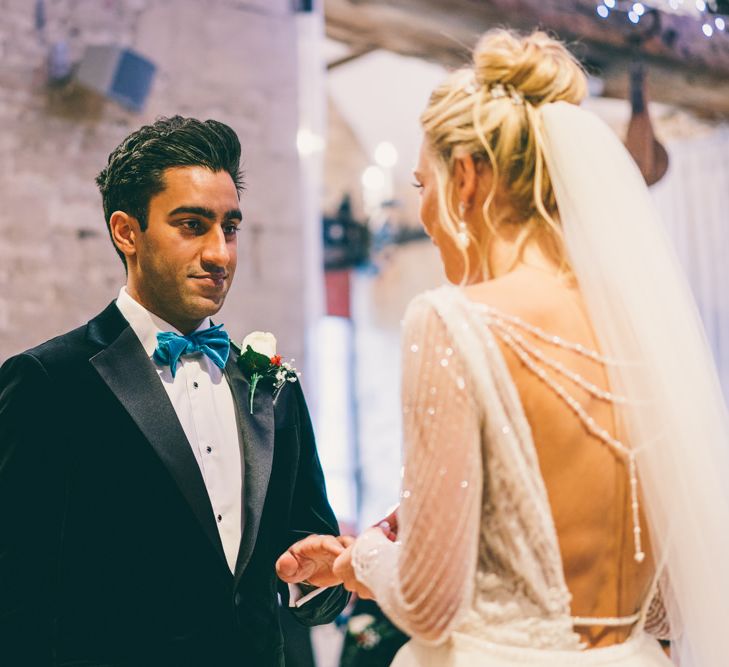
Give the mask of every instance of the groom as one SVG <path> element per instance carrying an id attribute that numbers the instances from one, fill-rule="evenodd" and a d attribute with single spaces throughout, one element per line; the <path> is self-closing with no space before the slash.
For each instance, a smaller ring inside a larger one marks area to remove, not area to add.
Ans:
<path id="1" fill-rule="evenodd" d="M 287 581 L 305 581 L 294 594 L 304 596 L 289 610 L 304 625 L 330 622 L 344 606 L 348 596 L 331 573 L 332 560 L 341 552 L 334 515 L 328 503 L 306 405 L 298 382 L 288 382 L 276 393 L 261 382 L 252 398 L 250 380 L 235 362 L 240 352 L 210 319 L 222 306 L 236 269 L 236 237 L 240 223 L 240 145 L 234 131 L 219 122 L 171 117 L 142 128 L 122 141 L 97 179 L 110 236 L 127 270 L 127 282 L 115 301 L 86 325 L 8 360 L 0 370 L 0 666 L 107 666 L 274 667 L 283 665 L 278 594 L 289 607 L 289 589 L 276 577 L 276 568 Z"/>

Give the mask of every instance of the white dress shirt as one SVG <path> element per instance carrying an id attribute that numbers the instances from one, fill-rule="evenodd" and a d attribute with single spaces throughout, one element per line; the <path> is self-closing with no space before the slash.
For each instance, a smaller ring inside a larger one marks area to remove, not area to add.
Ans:
<path id="1" fill-rule="evenodd" d="M 173 379 L 170 367 L 155 364 L 158 375 L 181 424 L 201 472 L 215 516 L 229 569 L 234 573 L 242 534 L 242 469 L 243 465 L 233 397 L 225 375 L 205 354 L 181 355 Z M 122 287 L 115 303 L 139 339 L 151 359 L 157 344 L 156 333 L 167 332 L 181 333 L 171 325 L 147 310 L 130 296 L 126 288 Z M 299 586 L 289 584 L 290 606 L 300 607 L 327 589 L 321 587 L 303 596 Z M 206 318 L 197 330 L 205 329 L 211 326 L 210 318 Z"/>
<path id="2" fill-rule="evenodd" d="M 241 449 L 233 396 L 223 372 L 203 353 L 181 356 L 173 379 L 170 367 L 155 364 L 158 375 L 180 422 L 201 472 L 213 510 L 228 565 L 234 571 L 242 534 L 242 468 Z M 183 335 L 172 326 L 147 310 L 130 296 L 123 286 L 115 303 L 151 358 L 157 345 L 157 333 L 168 331 Z M 212 325 L 207 317 L 197 330 L 206 329 Z"/>

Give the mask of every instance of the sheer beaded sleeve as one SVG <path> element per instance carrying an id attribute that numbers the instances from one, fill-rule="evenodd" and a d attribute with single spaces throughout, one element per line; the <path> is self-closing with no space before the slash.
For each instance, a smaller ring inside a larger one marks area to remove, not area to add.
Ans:
<path id="1" fill-rule="evenodd" d="M 660 640 L 673 641 L 679 638 L 682 634 L 681 621 L 675 610 L 674 595 L 667 575 L 664 571 L 660 576 L 658 588 L 651 601 L 647 611 L 644 626 L 645 631 L 652 636 Z M 673 613 L 669 613 L 670 608 Z"/>
<path id="2" fill-rule="evenodd" d="M 670 622 L 660 593 L 657 593 L 651 602 L 647 612 L 644 628 L 647 633 L 658 639 L 664 640 L 668 640 L 672 639 L 672 634 Z"/>
<path id="3" fill-rule="evenodd" d="M 357 578 L 372 590 L 379 604 L 391 619 L 407 633 L 425 642 L 439 643 L 445 640 L 471 602 L 476 566 L 482 498 L 481 415 L 474 400 L 467 361 L 454 344 L 442 319 L 424 296 L 410 304 L 404 321 L 402 394 L 404 453 L 403 487 L 398 515 L 398 541 L 391 543 L 377 527 L 366 530 L 354 545 L 353 562 Z"/>

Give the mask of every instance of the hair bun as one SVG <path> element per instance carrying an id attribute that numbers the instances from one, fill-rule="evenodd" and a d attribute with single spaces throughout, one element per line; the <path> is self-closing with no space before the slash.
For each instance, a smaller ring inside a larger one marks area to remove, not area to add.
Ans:
<path id="1" fill-rule="evenodd" d="M 562 43 L 538 30 L 524 37 L 510 31 L 500 29 L 487 32 L 480 40 L 474 51 L 474 71 L 476 80 L 483 88 L 498 83 L 512 86 L 535 106 L 560 100 L 579 105 L 587 93 L 587 81 L 583 69 L 575 58 Z"/>

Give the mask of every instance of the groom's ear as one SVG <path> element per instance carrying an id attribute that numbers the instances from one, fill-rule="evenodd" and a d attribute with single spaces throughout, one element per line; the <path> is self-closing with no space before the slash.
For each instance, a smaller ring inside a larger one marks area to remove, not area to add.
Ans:
<path id="1" fill-rule="evenodd" d="M 109 225 L 112 241 L 120 252 L 123 253 L 127 260 L 136 255 L 136 243 L 140 230 L 139 222 L 132 216 L 122 211 L 116 211 L 110 216 Z"/>

